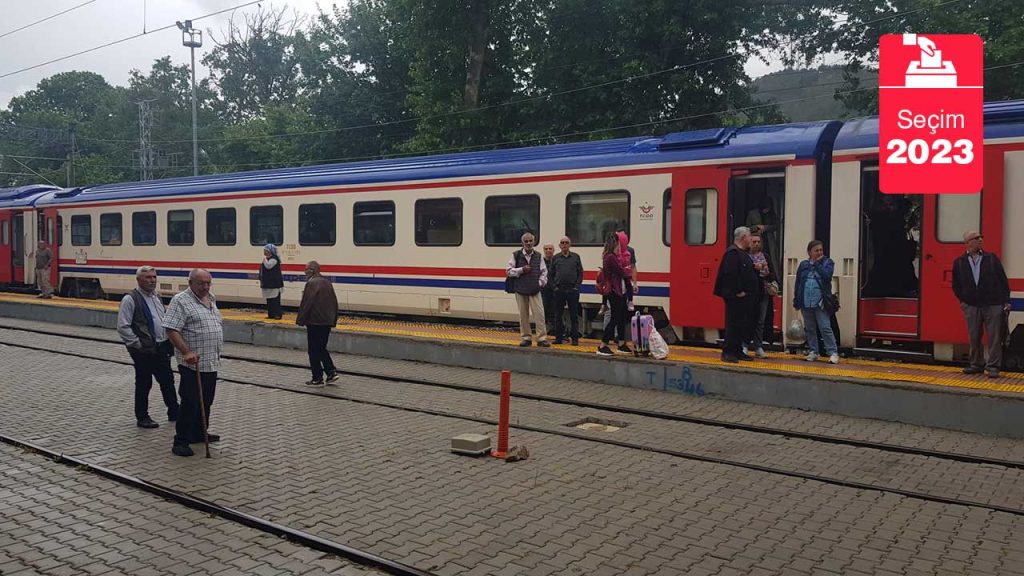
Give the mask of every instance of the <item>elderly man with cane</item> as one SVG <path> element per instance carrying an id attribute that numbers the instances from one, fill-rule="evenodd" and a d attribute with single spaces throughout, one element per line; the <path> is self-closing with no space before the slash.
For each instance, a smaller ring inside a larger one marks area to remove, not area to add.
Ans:
<path id="1" fill-rule="evenodd" d="M 189 275 L 189 288 L 173 297 L 164 318 L 164 324 L 169 340 L 173 343 L 181 381 L 179 391 L 181 402 L 172 451 L 176 456 L 193 456 L 189 443 L 206 442 L 206 456 L 209 457 L 209 442 L 217 442 L 220 436 L 207 432 L 210 410 L 215 396 L 217 376 L 223 342 L 222 319 L 216 304 L 216 297 L 210 292 L 212 277 L 208 271 L 194 268 Z"/>

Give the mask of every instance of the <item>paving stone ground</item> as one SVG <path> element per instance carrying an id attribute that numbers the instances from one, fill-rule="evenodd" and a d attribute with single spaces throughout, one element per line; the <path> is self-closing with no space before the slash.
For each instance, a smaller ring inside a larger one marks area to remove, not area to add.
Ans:
<path id="1" fill-rule="evenodd" d="M 153 576 L 183 574 L 301 574 L 305 575 L 328 574 L 348 576 L 384 574 L 349 562 L 183 506 L 84 471 L 79 471 L 9 445 L 0 444 L 0 553 L 0 574 L 7 576 L 46 575 L 59 576 L 83 574 Z"/>
<path id="2" fill-rule="evenodd" d="M 582 400 L 632 408 L 712 418 L 730 422 L 768 426 L 788 430 L 829 435 L 846 438 L 1019 461 L 1024 461 L 1024 441 L 883 421 L 701 397 L 607 385 L 569 378 L 557 378 L 516 373 L 512 376 L 514 392 L 545 394 L 573 400 Z M 418 378 L 499 389 L 499 376 L 493 371 L 436 365 L 419 362 L 335 354 L 335 359 L 340 368 L 388 376 L 413 376 Z M 309 362 L 303 350 L 257 347 L 227 342 L 224 354 L 259 359 L 267 358 L 301 364 Z M 14 326 L 116 340 L 113 330 L 92 327 L 70 326 L 8 318 L 2 318 L 0 325 Z"/>
<path id="3" fill-rule="evenodd" d="M 543 401 L 516 399 L 513 405 L 512 424 L 564 431 L 566 424 L 587 418 L 626 423 L 626 427 L 615 433 L 572 431 L 596 438 L 607 437 L 656 449 L 685 452 L 711 458 L 722 458 L 745 464 L 771 467 L 848 482 L 877 485 L 903 490 L 1024 510 L 1024 469 L 944 461 L 940 459 L 754 433 L 564 405 Z M 342 386 L 325 388 L 324 392 L 339 397 L 456 415 L 494 419 L 497 400 L 490 394 L 387 381 L 363 377 L 345 377 Z M 225 360 L 222 367 L 221 377 L 302 390 L 301 382 L 307 378 L 305 370 L 237 360 Z M 34 345 L 54 350 L 66 350 L 85 355 L 128 360 L 122 346 L 33 334 Z M 272 349 L 245 350 L 247 357 L 275 357 Z M 10 341 L 11 330 L 0 330 L 0 342 Z"/>
<path id="4" fill-rule="evenodd" d="M 515 464 L 454 456 L 447 451 L 447 438 L 464 432 L 491 432 L 490 427 L 460 419 L 226 383 L 219 386 L 212 428 L 225 436 L 211 459 L 173 457 L 169 451 L 172 430 L 166 426 L 153 431 L 134 428 L 130 413 L 132 371 L 125 366 L 0 345 L 4 402 L 0 403 L 0 430 L 97 463 L 442 574 L 1024 574 L 1024 520 L 1021 516 L 848 488 L 539 433 L 517 432 L 513 440 L 530 445 L 531 459 Z M 465 393 L 443 398 L 436 388 L 390 390 L 378 381 L 345 384 L 344 393 L 377 386 L 378 396 L 405 395 L 409 401 L 466 402 Z M 298 381 L 301 370 L 263 368 L 251 378 Z M 942 461 L 918 468 L 926 474 L 942 474 Z M 239 362 L 224 370 L 256 370 L 253 363 Z M 98 344 L 97 356 L 113 354 Z"/>

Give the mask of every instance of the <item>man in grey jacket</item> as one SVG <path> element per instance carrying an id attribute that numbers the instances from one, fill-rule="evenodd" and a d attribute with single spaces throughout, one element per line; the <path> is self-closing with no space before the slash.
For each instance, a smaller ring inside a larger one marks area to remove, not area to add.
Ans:
<path id="1" fill-rule="evenodd" d="M 158 424 L 152 420 L 148 412 L 150 392 L 153 378 L 157 380 L 166 406 L 168 419 L 173 423 L 177 419 L 179 406 L 169 359 L 174 350 L 168 339 L 163 324 L 165 309 L 160 297 L 155 292 L 157 281 L 156 270 L 150 266 L 141 266 L 136 272 L 138 288 L 125 295 L 121 302 L 118 317 L 117 330 L 133 361 L 135 376 L 134 408 L 137 426 L 144 428 L 158 428 Z"/>
<path id="2" fill-rule="evenodd" d="M 553 284 L 554 290 L 555 339 L 554 344 L 563 344 L 566 338 L 571 338 L 572 346 L 577 346 L 579 342 L 580 290 L 583 280 L 583 267 L 579 255 L 570 251 L 571 242 L 569 237 L 563 236 L 559 243 L 560 252 L 554 255 L 549 273 L 550 280 L 549 284 Z M 563 310 L 568 304 L 570 321 L 570 333 L 566 337 L 563 314 Z"/>

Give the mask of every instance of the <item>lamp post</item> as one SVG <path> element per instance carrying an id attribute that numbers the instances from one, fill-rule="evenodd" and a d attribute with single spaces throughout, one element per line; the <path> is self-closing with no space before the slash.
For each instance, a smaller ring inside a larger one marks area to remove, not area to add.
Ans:
<path id="1" fill-rule="evenodd" d="M 195 48 L 202 46 L 202 30 L 192 28 L 192 21 L 187 19 L 184 23 L 180 22 L 175 23 L 182 32 L 182 40 L 183 46 L 189 47 L 191 52 L 192 108 L 193 153 L 193 159 L 194 175 L 198 176 L 198 151 L 197 128 L 197 96 L 196 81 Z"/>

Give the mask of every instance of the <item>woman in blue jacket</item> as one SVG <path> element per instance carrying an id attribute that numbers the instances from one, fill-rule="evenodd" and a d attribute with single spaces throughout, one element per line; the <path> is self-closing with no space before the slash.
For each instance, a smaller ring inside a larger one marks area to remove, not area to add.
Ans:
<path id="1" fill-rule="evenodd" d="M 808 245 L 807 250 L 809 258 L 801 262 L 797 271 L 795 286 L 794 308 L 801 311 L 804 323 L 807 344 L 811 351 L 806 358 L 807 361 L 813 362 L 818 360 L 820 352 L 818 338 L 819 332 L 824 341 L 830 364 L 838 364 L 839 360 L 837 345 L 831 325 L 830 313 L 825 310 L 823 300 L 826 293 L 831 294 L 831 283 L 834 272 L 834 262 L 824 255 L 823 243 L 819 240 L 813 240 Z"/>

